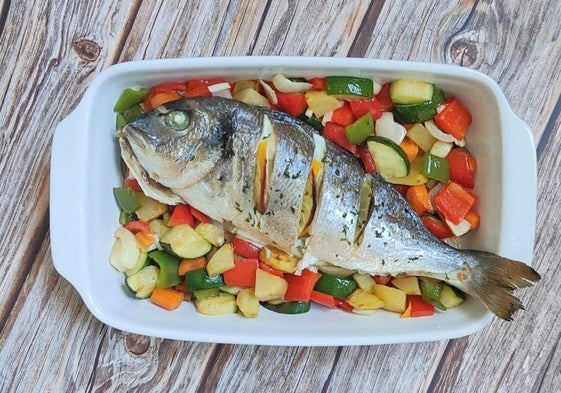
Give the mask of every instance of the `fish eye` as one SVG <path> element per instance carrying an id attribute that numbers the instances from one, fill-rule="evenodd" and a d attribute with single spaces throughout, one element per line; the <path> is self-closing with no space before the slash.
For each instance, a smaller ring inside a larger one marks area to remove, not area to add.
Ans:
<path id="1" fill-rule="evenodd" d="M 181 131 L 186 129 L 190 123 L 190 117 L 188 113 L 184 111 L 180 110 L 175 110 L 168 113 L 165 118 L 165 121 L 168 126 L 177 131 Z"/>

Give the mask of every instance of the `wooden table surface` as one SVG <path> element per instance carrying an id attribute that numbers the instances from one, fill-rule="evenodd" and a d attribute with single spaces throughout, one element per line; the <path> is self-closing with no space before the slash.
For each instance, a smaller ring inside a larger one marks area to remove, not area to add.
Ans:
<path id="1" fill-rule="evenodd" d="M 149 391 L 217 392 L 561 392 L 560 305 L 561 276 L 557 271 L 560 256 L 561 132 L 561 43 L 559 24 L 561 1 L 426 1 L 412 0 L 378 1 L 248 0 L 168 1 L 17 1 L 1 0 L 0 15 L 0 250 L 0 392 Z M 51 257 L 49 229 L 49 181 L 51 146 L 54 127 L 76 106 L 91 80 L 110 65 L 129 60 L 224 55 L 306 55 L 411 60 L 461 65 L 487 73 L 502 87 L 513 109 L 534 131 L 538 161 L 538 208 L 534 266 L 544 277 L 538 285 L 519 293 L 528 310 L 517 314 L 514 322 L 495 321 L 472 336 L 452 340 L 411 344 L 352 347 L 279 347 L 211 344 L 165 340 L 125 333 L 102 324 L 92 316 L 74 288 L 55 271 Z"/>

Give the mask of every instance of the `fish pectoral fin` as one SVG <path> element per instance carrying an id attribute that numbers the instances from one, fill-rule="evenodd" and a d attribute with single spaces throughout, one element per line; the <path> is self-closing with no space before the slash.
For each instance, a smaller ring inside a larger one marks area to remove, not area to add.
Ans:
<path id="1" fill-rule="evenodd" d="M 469 250 L 465 251 L 468 261 L 465 273 L 459 273 L 458 281 L 454 280 L 452 284 L 472 296 L 478 299 L 492 312 L 498 317 L 508 321 L 512 320 L 512 315 L 518 310 L 524 308 L 520 300 L 513 295 L 513 290 L 530 286 L 542 277 L 531 267 L 521 262 L 513 260 L 482 251 L 475 251 Z"/>

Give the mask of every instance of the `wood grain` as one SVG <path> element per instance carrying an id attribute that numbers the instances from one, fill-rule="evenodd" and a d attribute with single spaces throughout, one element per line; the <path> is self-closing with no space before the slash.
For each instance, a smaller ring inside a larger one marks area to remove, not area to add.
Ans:
<path id="1" fill-rule="evenodd" d="M 0 1 L 0 209 L 0 255 L 0 300 L 0 392 L 62 391 L 307 392 L 490 392 L 556 392 L 561 384 L 561 354 L 559 350 L 561 305 L 553 299 L 561 288 L 557 267 L 561 246 L 557 239 L 560 228 L 561 157 L 558 153 L 561 142 L 561 45 L 558 25 L 561 3 L 552 1 L 534 2 L 527 8 L 505 1 L 474 1 L 438 2 L 407 0 L 393 1 L 252 1 L 246 0 L 125 2 L 101 0 L 86 2 L 63 2 L 40 0 L 34 8 L 23 2 Z M 50 143 L 56 124 L 75 107 L 89 83 L 102 70 L 117 62 L 151 58 L 212 56 L 226 55 L 297 55 L 352 56 L 423 61 L 455 64 L 483 71 L 499 82 L 514 111 L 531 126 L 539 145 L 537 230 L 534 265 L 544 278 L 536 287 L 520 293 L 528 311 L 518 314 L 512 323 L 497 321 L 472 336 L 453 340 L 413 344 L 327 348 L 219 345 L 166 340 L 129 334 L 103 325 L 92 316 L 73 287 L 54 270 L 49 249 L 48 212 Z"/>

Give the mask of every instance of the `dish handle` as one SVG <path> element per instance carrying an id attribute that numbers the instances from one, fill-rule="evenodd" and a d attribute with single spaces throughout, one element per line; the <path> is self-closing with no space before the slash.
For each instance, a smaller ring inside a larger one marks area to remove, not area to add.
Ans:
<path id="1" fill-rule="evenodd" d="M 536 151 L 533 133 L 528 124 L 512 113 L 506 128 L 519 135 L 515 138 L 511 138 L 508 143 L 503 143 L 503 180 L 503 201 L 502 228 L 525 228 L 524 231 L 507 231 L 508 236 L 504 236 L 500 247 L 511 255 L 505 255 L 522 261 L 528 264 L 532 264 L 536 221 L 537 197 L 537 186 Z M 522 232 L 526 234 L 532 234 L 531 238 L 520 236 Z M 512 214 L 512 211 L 523 212 L 523 214 Z M 510 214 L 504 211 L 509 206 Z"/>
<path id="2" fill-rule="evenodd" d="M 84 171 L 86 158 L 86 127 L 84 127 L 84 113 L 78 107 L 57 125 L 53 139 L 51 155 L 50 192 L 50 222 L 51 252 L 55 269 L 81 293 L 86 289 L 85 284 L 83 266 L 79 261 L 85 260 L 84 252 L 85 248 L 84 236 L 85 232 L 85 223 L 79 218 L 84 210 L 85 175 Z"/>

